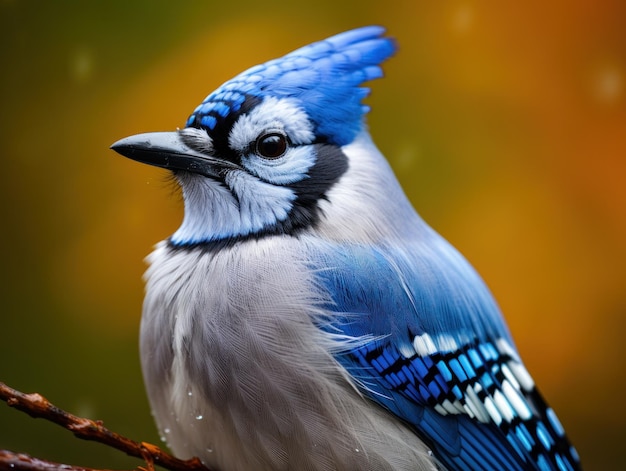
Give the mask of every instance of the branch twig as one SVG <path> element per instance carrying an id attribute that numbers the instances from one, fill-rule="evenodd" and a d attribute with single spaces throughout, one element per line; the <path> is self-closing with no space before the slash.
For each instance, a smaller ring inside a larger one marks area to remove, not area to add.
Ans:
<path id="1" fill-rule="evenodd" d="M 154 445 L 144 442 L 137 442 L 111 431 L 103 426 L 102 422 L 79 417 L 65 411 L 55 406 L 38 393 L 26 394 L 16 390 L 0 382 L 0 399 L 4 400 L 8 405 L 22 411 L 35 418 L 43 418 L 59 425 L 72 432 L 77 438 L 98 442 L 109 446 L 130 455 L 144 460 L 149 471 L 153 470 L 153 464 L 161 466 L 171 471 L 209 471 L 197 457 L 189 460 L 181 460 L 172 456 Z M 55 469 L 73 471 L 91 471 L 87 468 L 83 468 L 66 465 L 59 465 L 23 455 L 5 451 L 0 451 L 0 470 L 4 468 L 9 469 L 21 469 L 27 471 L 38 471 Z"/>
<path id="2" fill-rule="evenodd" d="M 100 469 L 98 470 L 90 468 L 57 463 L 40 459 L 21 453 L 16 453 L 6 450 L 0 450 L 0 471 L 109 471 Z"/>

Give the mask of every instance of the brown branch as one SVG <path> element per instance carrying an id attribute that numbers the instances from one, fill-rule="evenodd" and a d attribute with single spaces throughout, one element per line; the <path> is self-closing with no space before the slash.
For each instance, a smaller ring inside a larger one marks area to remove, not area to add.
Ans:
<path id="1" fill-rule="evenodd" d="M 144 442 L 137 442 L 111 431 L 104 427 L 102 421 L 95 421 L 73 415 L 55 406 L 38 393 L 26 394 L 16 390 L 0 382 L 0 399 L 4 400 L 8 405 L 22 411 L 35 418 L 43 418 L 59 425 L 72 432 L 77 438 L 98 442 L 109 446 L 130 455 L 144 460 L 149 471 L 153 471 L 153 463 L 172 471 L 209 471 L 197 457 L 189 460 L 181 460 L 172 456 L 154 445 Z M 26 467 L 21 469 L 35 470 L 66 469 L 71 471 L 86 470 L 89 469 L 64 465 L 58 465 L 33 458 L 31 458 L 30 465 L 25 464 L 29 459 L 18 461 L 14 465 L 22 463 Z M 5 455 L 0 453 L 0 470 L 4 469 L 5 463 L 2 457 L 9 453 L 12 459 L 27 456 L 2 451 Z M 32 463 L 36 463 L 41 466 L 33 467 Z M 17 469 L 9 466 L 10 469 Z"/>
<path id="2" fill-rule="evenodd" d="M 26 454 L 16 453 L 6 450 L 0 450 L 0 471 L 109 471 L 107 470 L 98 470 L 90 468 L 57 463 L 32 457 Z"/>

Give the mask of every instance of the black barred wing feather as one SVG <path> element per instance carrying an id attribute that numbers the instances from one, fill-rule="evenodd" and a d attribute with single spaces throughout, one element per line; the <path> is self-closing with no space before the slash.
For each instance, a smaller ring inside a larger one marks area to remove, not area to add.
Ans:
<path id="1" fill-rule="evenodd" d="M 350 352 L 351 371 L 369 393 L 371 398 L 413 425 L 421 436 L 431 445 L 439 459 L 452 469 L 528 469 L 568 471 L 578 469 L 578 458 L 553 410 L 546 405 L 516 353 L 507 340 L 502 338 L 495 341 L 474 341 L 459 345 L 452 337 L 433 339 L 427 333 L 414 337 L 414 354 L 408 357 L 403 355 L 389 342 L 382 340 L 372 342 Z M 440 349 L 446 345 L 452 349 Z"/>

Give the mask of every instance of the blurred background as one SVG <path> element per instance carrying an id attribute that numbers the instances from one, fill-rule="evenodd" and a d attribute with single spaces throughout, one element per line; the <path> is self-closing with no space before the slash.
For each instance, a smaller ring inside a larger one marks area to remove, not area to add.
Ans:
<path id="1" fill-rule="evenodd" d="M 619 0 L 586 1 L 576 0 L 509 2 L 467 0 L 383 2 L 319 0 L 303 3 L 280 1 L 177 2 L 159 1 L 36 1 L 0 0 L 0 133 L 1 151 L 0 194 L 2 263 L 0 331 L 0 381 L 27 392 L 39 391 L 59 406 L 80 415 L 103 420 L 107 426 L 134 439 L 160 443 L 145 398 L 138 359 L 137 340 L 143 289 L 144 255 L 175 230 L 183 217 L 180 196 L 164 171 L 126 160 L 108 149 L 115 140 L 133 133 L 181 128 L 192 110 L 214 88 L 244 69 L 340 31 L 370 23 L 384 24 L 401 45 L 397 56 L 384 65 L 386 78 L 372 83 L 370 124 L 374 138 L 391 163 L 421 216 L 465 254 L 487 281 L 502 307 L 527 367 L 560 417 L 588 469 L 612 469 L 624 459 L 621 448 L 626 429 L 624 332 L 626 319 L 626 3 Z M 129 468 L 142 464 L 101 445 L 76 441 L 69 432 L 0 404 L 0 448 L 90 467 Z"/>

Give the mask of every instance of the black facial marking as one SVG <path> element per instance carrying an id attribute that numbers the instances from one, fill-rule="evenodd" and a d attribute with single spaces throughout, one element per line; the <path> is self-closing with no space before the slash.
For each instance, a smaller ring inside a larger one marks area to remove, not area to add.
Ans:
<path id="1" fill-rule="evenodd" d="M 309 177 L 290 185 L 297 195 L 292 208 L 286 220 L 277 222 L 264 228 L 260 231 L 243 235 L 238 235 L 217 240 L 188 243 L 175 243 L 168 239 L 168 246 L 173 250 L 201 250 L 211 252 L 234 246 L 238 243 L 259 239 L 270 236 L 285 235 L 296 237 L 304 230 L 317 225 L 322 215 L 319 205 L 320 201 L 326 199 L 326 194 L 348 169 L 348 160 L 344 153 L 336 146 L 324 143 L 319 143 L 310 145 L 317 154 L 317 162 L 308 172 Z"/>
<path id="2" fill-rule="evenodd" d="M 238 112 L 232 112 L 223 117 L 213 112 L 208 113 L 216 119 L 216 125 L 212 130 L 200 124 L 200 116 L 196 117 L 191 126 L 200 129 L 204 129 L 209 135 L 213 141 L 214 155 L 222 159 L 227 160 L 237 165 L 240 165 L 240 155 L 231 149 L 228 142 L 230 133 L 232 127 L 239 117 L 250 112 L 254 108 L 260 104 L 262 100 L 254 96 L 247 95 Z"/>
<path id="3" fill-rule="evenodd" d="M 316 164 L 307 172 L 309 177 L 290 185 L 297 195 L 293 208 L 290 213 L 289 219 L 295 227 L 303 227 L 314 226 L 318 223 L 320 216 L 319 202 L 326 198 L 326 194 L 330 189 L 348 169 L 348 159 L 338 146 L 323 143 L 310 145 L 317 154 Z"/>

